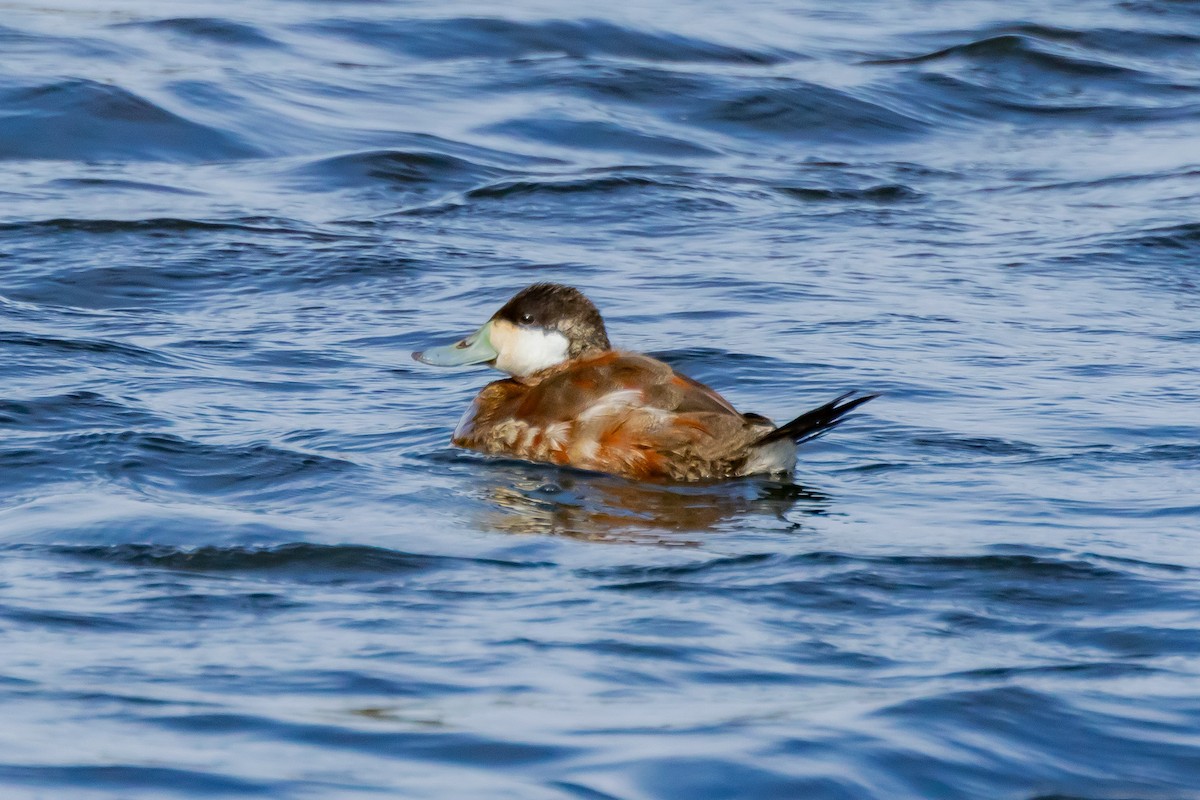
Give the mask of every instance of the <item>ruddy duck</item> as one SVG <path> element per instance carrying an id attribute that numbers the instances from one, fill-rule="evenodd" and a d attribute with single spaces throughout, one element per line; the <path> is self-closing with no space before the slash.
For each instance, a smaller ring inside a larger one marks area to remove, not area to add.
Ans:
<path id="1" fill-rule="evenodd" d="M 608 473 L 640 480 L 697 481 L 793 471 L 797 446 L 836 426 L 845 414 L 876 396 L 845 394 L 778 427 L 762 415 L 740 413 L 713 389 L 674 371 L 672 367 L 649 356 L 612 350 L 602 318 L 595 306 L 577 288 L 541 282 L 516 293 L 480 330 L 455 344 L 413 353 L 414 359 L 437 367 L 485 363 L 512 376 L 485 386 L 459 423 L 452 440 L 455 445 L 490 454 Z"/>

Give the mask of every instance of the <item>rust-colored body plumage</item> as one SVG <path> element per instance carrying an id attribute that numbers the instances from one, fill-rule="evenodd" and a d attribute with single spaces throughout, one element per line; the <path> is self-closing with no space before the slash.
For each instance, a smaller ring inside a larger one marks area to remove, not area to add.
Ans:
<path id="1" fill-rule="evenodd" d="M 741 414 L 713 390 L 674 371 L 669 365 L 645 355 L 610 352 L 568 362 L 522 380 L 509 379 L 492 382 L 481 391 L 455 432 L 454 444 L 483 452 L 616 474 L 641 480 L 692 480 L 729 477 L 742 473 L 754 442 L 776 428 L 762 416 Z"/>

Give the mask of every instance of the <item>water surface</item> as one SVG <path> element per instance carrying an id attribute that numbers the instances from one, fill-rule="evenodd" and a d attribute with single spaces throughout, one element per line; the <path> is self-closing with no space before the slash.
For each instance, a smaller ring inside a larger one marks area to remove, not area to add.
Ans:
<path id="1" fill-rule="evenodd" d="M 1200 797 L 1200 275 L 1200 14 L 1193 2 L 815 2 L 672 0 L 643 9 L 519 0 L 512 4 L 269 0 L 243 4 L 17 1 L 0 22 L 0 727 L 0 793 L 6 798 L 477 798 L 1144 799 Z M 673 489 L 484 458 L 448 446 L 457 418 L 489 374 L 424 368 L 408 352 L 471 332 L 511 293 L 535 280 L 571 282 L 596 299 L 619 346 L 654 353 L 748 409 L 783 420 L 851 388 L 884 394 L 832 435 L 805 448 L 794 482 L 754 480 Z"/>

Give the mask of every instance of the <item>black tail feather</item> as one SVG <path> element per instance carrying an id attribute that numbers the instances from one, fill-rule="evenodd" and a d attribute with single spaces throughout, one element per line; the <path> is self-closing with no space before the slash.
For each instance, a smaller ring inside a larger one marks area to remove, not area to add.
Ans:
<path id="1" fill-rule="evenodd" d="M 821 406 L 813 409 L 759 438 L 753 445 L 761 445 L 789 438 L 799 444 L 809 441 L 817 437 L 840 424 L 846 414 L 864 403 L 879 396 L 869 395 L 850 399 L 855 392 L 848 392 Z"/>

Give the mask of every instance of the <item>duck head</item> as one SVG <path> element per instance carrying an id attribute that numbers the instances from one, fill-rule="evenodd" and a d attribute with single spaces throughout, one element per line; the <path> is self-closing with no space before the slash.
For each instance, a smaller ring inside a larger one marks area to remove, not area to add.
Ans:
<path id="1" fill-rule="evenodd" d="M 601 315 L 592 302 L 575 288 L 553 283 L 538 283 L 523 289 L 498 310 L 478 331 L 456 343 L 413 353 L 413 357 L 420 362 L 436 366 L 454 366 L 484 363 L 518 378 L 528 376 L 570 360 L 611 350 Z"/>

